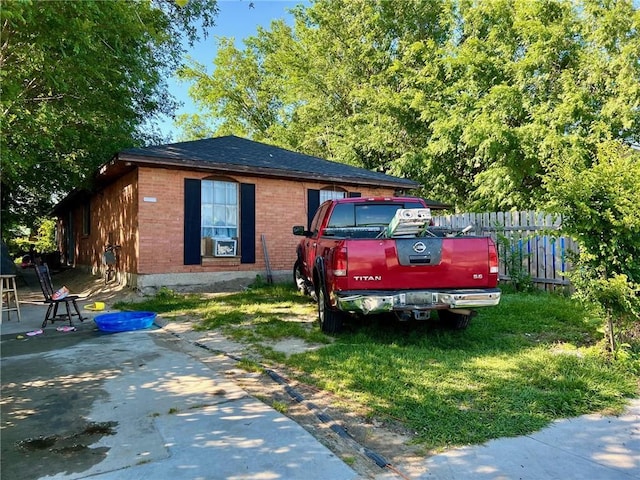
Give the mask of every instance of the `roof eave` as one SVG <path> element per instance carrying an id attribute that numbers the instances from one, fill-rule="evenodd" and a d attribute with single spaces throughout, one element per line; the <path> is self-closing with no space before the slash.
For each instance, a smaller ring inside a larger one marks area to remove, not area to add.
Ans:
<path id="1" fill-rule="evenodd" d="M 295 171 L 258 167 L 253 167 L 223 163 L 208 162 L 208 164 L 192 160 L 174 160 L 162 158 L 122 154 L 118 154 L 117 160 L 125 163 L 129 162 L 141 166 L 146 166 L 170 168 L 186 168 L 197 171 L 216 173 L 235 173 L 253 176 L 257 175 L 274 178 L 298 178 L 335 183 L 344 183 L 369 186 L 373 185 L 393 188 L 410 189 L 420 187 L 419 183 L 409 180 L 396 181 L 380 179 L 368 179 L 356 177 L 323 175 L 300 171 Z M 107 168 L 116 161 L 113 160 L 101 168 L 101 172 Z"/>

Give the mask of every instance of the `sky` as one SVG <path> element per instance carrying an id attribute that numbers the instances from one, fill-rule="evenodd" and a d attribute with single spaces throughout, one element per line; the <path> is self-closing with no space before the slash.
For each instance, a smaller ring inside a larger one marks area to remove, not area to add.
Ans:
<path id="1" fill-rule="evenodd" d="M 188 54 L 198 62 L 205 66 L 210 75 L 213 70 L 213 61 L 216 56 L 218 41 L 217 37 L 233 37 L 238 47 L 243 48 L 242 40 L 257 33 L 257 28 L 261 26 L 268 29 L 272 21 L 276 19 L 292 20 L 288 11 L 297 5 L 309 3 L 302 0 L 218 0 L 219 10 L 215 26 L 209 30 L 207 38 L 190 48 Z M 189 84 L 175 79 L 168 79 L 169 91 L 183 106 L 176 110 L 176 115 L 187 113 L 197 113 L 197 108 L 188 96 Z M 179 131 L 173 124 L 173 119 L 169 118 L 159 124 L 162 135 L 176 141 Z"/>

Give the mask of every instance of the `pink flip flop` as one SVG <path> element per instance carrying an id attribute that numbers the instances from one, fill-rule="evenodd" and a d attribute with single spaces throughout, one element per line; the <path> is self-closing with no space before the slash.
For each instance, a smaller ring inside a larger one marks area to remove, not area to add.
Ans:
<path id="1" fill-rule="evenodd" d="M 67 332 L 76 331 L 76 327 L 72 326 L 60 326 L 55 329 L 58 331 L 63 332 Z"/>
<path id="2" fill-rule="evenodd" d="M 36 330 L 29 332 L 26 333 L 27 336 L 34 336 L 39 335 L 43 333 L 43 330 L 41 329 L 37 329 L 39 330 Z"/>

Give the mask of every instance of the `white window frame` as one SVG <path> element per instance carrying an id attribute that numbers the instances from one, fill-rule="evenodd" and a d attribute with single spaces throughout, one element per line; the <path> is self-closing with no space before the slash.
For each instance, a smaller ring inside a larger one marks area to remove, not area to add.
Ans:
<path id="1" fill-rule="evenodd" d="M 237 182 L 222 180 L 208 180 L 206 179 L 201 181 L 201 239 L 238 239 L 239 233 L 239 185 Z"/>
<path id="2" fill-rule="evenodd" d="M 328 200 L 345 198 L 347 196 L 347 192 L 342 190 L 328 189 L 321 189 L 319 192 L 319 205 Z"/>

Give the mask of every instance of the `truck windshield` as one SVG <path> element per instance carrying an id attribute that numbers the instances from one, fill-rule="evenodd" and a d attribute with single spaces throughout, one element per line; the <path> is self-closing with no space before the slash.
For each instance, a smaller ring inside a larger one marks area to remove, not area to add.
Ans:
<path id="1" fill-rule="evenodd" d="M 389 224 L 398 209 L 402 209 L 425 208 L 420 202 L 406 202 L 404 203 L 368 203 L 364 204 L 346 203 L 336 205 L 331 215 L 327 228 L 351 228 L 376 226 L 383 227 Z"/>

